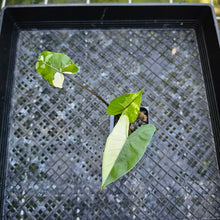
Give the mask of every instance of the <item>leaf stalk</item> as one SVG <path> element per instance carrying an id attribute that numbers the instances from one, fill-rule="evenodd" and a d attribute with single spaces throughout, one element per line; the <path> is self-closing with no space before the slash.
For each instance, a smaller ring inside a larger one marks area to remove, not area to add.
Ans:
<path id="1" fill-rule="evenodd" d="M 81 87 L 85 89 L 89 92 L 95 96 L 101 101 L 108 107 L 109 105 L 109 103 L 107 102 L 100 96 L 95 92 L 91 90 L 90 89 L 79 82 L 68 75 L 66 73 L 65 76 L 75 83 L 79 85 Z"/>

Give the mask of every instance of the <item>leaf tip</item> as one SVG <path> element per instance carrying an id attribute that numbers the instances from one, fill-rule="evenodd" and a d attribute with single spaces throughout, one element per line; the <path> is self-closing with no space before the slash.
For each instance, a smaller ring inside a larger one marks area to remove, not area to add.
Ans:
<path id="1" fill-rule="evenodd" d="M 103 190 L 105 186 L 103 185 L 102 184 L 100 191 L 102 191 Z"/>
<path id="2" fill-rule="evenodd" d="M 152 124 L 148 124 L 150 128 L 151 127 L 155 132 L 157 129 L 155 126 L 155 125 Z"/>

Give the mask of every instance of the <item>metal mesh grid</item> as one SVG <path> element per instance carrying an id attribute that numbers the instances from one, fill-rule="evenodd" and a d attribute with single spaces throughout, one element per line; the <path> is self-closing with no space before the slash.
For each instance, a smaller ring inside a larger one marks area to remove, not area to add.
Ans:
<path id="1" fill-rule="evenodd" d="M 201 64 L 195 32 L 191 29 L 109 29 L 107 30 L 45 30 L 21 31 L 18 40 L 15 73 L 15 81 L 12 104 L 7 173 L 4 206 L 4 219 L 163 219 L 220 219 L 220 181 L 215 154 L 215 149 L 202 73 Z M 145 88 L 142 100 L 142 105 L 149 106 L 151 123 L 155 124 L 158 129 L 144 157 L 134 169 L 115 183 L 100 192 L 102 154 L 109 129 L 109 116 L 105 114 L 105 106 L 92 96 L 66 79 L 64 89 L 56 89 L 46 83 L 35 71 L 35 63 L 39 53 L 45 50 L 63 52 L 70 56 L 80 68 L 80 73 L 73 76 L 93 89 L 108 101 L 119 95 Z"/>

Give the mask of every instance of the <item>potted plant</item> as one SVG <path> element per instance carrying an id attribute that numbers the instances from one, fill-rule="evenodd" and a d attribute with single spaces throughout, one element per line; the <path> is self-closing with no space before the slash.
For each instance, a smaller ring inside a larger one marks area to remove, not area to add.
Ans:
<path id="1" fill-rule="evenodd" d="M 101 190 L 109 184 L 115 181 L 133 168 L 142 157 L 156 129 L 154 125 L 148 123 L 148 117 L 144 110 L 140 111 L 141 103 L 141 98 L 143 91 L 143 89 L 135 93 L 127 93 L 112 100 L 109 104 L 101 97 L 93 91 L 86 87 L 70 76 L 72 74 L 79 72 L 79 68 L 74 63 L 67 55 L 60 53 L 45 51 L 40 54 L 36 64 L 36 69 L 43 78 L 54 87 L 63 88 L 64 76 L 65 76 L 95 96 L 107 106 L 106 113 L 116 116 L 116 124 L 107 139 L 103 155 L 102 172 L 102 183 Z M 134 121 L 138 118 L 138 122 Z"/>

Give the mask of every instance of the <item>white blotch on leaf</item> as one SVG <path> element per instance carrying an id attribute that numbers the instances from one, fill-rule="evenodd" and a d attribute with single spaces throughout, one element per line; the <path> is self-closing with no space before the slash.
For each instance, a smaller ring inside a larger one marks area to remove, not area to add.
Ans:
<path id="1" fill-rule="evenodd" d="M 53 84 L 55 87 L 62 88 L 63 86 L 64 79 L 64 75 L 58 72 L 56 72 L 54 76 Z"/>
<path id="2" fill-rule="evenodd" d="M 45 62 L 49 62 L 50 58 L 54 55 L 52 54 L 50 54 L 45 57 Z"/>
<path id="3" fill-rule="evenodd" d="M 71 72 L 63 72 L 63 74 L 74 74 Z"/>

